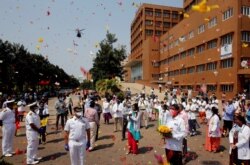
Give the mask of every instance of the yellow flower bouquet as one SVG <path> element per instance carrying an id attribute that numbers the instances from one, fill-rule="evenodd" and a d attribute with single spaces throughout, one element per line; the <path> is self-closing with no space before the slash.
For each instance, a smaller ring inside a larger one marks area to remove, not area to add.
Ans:
<path id="1" fill-rule="evenodd" d="M 172 137 L 172 132 L 170 131 L 172 131 L 170 127 L 169 129 L 169 127 L 164 125 L 160 125 L 157 130 L 162 136 L 166 138 L 171 137 Z"/>

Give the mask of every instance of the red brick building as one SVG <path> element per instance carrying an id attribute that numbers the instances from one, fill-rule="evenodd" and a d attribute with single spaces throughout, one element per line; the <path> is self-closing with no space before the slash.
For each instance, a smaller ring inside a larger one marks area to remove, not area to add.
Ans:
<path id="1" fill-rule="evenodd" d="M 225 1 L 209 0 L 207 6 L 216 5 L 220 7 L 207 12 L 192 11 L 192 6 L 200 2 L 199 0 L 184 0 L 183 12 L 187 18 L 179 17 L 181 20 L 173 27 L 160 36 L 158 41 L 151 43 L 147 39 L 144 43 L 139 52 L 143 52 L 148 50 L 147 54 L 143 54 L 142 67 L 143 73 L 140 78 L 141 82 L 150 83 L 159 81 L 165 84 L 184 89 L 191 88 L 198 90 L 202 84 L 206 84 L 209 91 L 215 92 L 219 97 L 223 91 L 230 97 L 246 89 L 248 94 L 250 90 L 250 2 L 247 0 L 229 0 Z M 141 53 L 135 53 L 133 40 L 131 40 L 131 54 L 128 59 L 128 64 L 134 64 L 140 62 L 139 57 Z M 135 75 L 130 68 L 127 81 L 131 81 L 131 75 Z M 135 36 L 132 30 L 136 19 L 132 22 L 131 31 L 131 36 Z M 152 56 L 156 58 L 152 63 Z M 145 65 L 144 61 L 147 61 Z"/>

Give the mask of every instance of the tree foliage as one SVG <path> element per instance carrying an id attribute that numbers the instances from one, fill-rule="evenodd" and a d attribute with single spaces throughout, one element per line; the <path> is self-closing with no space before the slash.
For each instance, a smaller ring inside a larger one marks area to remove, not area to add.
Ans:
<path id="1" fill-rule="evenodd" d="M 9 43 L 8 41 L 2 42 L 4 41 L 0 40 L 0 91 L 5 93 L 9 93 L 15 91 L 21 92 L 29 88 L 34 89 L 38 85 L 40 81 L 44 80 L 45 81 L 49 81 L 49 85 L 53 86 L 56 82 L 60 83 L 60 87 L 77 87 L 79 84 L 78 80 L 72 76 L 66 74 L 62 68 L 60 68 L 56 65 L 51 64 L 47 59 L 40 55 L 30 53 L 25 49 L 23 45 Z"/>
<path id="2" fill-rule="evenodd" d="M 112 96 L 112 95 L 117 93 L 121 91 L 120 89 L 121 87 L 120 81 L 116 78 L 112 78 L 114 79 L 102 79 L 97 81 L 96 86 L 96 90 L 102 95 L 107 95 L 107 93 Z"/>
<path id="3" fill-rule="evenodd" d="M 100 49 L 96 54 L 96 58 L 94 58 L 93 63 L 93 68 L 90 69 L 90 73 L 92 74 L 92 79 L 93 77 L 94 84 L 99 80 L 106 79 L 110 79 L 115 77 L 119 77 L 122 78 L 123 70 L 123 66 L 122 68 L 121 63 L 126 57 L 126 53 L 125 46 L 120 46 L 119 48 L 115 48 L 114 45 L 117 41 L 117 39 L 114 34 L 107 32 L 106 37 L 106 39 L 102 40 L 99 45 L 100 45 Z"/>

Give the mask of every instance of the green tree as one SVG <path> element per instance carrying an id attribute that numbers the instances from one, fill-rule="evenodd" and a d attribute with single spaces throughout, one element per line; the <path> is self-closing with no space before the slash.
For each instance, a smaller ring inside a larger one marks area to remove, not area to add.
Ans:
<path id="1" fill-rule="evenodd" d="M 22 92 L 28 89 L 37 89 L 39 82 L 42 80 L 50 81 L 49 85 L 53 88 L 55 82 L 59 82 L 62 88 L 75 88 L 79 86 L 79 81 L 72 76 L 67 74 L 64 70 L 50 63 L 47 59 L 40 55 L 35 54 L 31 54 L 25 49 L 23 45 L 16 44 L 12 44 L 7 41 L 4 42 L 0 39 L 0 92 L 8 93 L 17 92 Z"/>
<path id="2" fill-rule="evenodd" d="M 108 94 L 112 96 L 112 95 L 117 93 L 121 91 L 120 89 L 121 87 L 120 81 L 116 78 L 112 78 L 114 79 L 102 79 L 97 81 L 96 86 L 96 90 L 102 95 L 106 95 Z"/>
<path id="3" fill-rule="evenodd" d="M 115 48 L 114 45 L 117 41 L 117 39 L 114 34 L 107 32 L 106 37 L 106 39 L 102 40 L 99 45 L 100 45 L 100 49 L 96 54 L 96 58 L 94 58 L 93 63 L 93 68 L 90 69 L 90 72 L 92 75 L 93 80 L 94 84 L 99 80 L 106 79 L 110 79 L 115 77 L 119 77 L 122 78 L 123 70 L 123 66 L 122 68 L 121 63 L 126 57 L 126 53 L 125 46 L 123 45 L 118 48 Z"/>

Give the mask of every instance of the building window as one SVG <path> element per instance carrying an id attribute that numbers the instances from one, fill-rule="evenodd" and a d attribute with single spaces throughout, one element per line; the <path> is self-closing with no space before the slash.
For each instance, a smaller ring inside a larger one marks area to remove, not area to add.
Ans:
<path id="1" fill-rule="evenodd" d="M 198 34 L 203 33 L 205 30 L 205 25 L 203 24 L 199 26 L 198 29 Z"/>
<path id="2" fill-rule="evenodd" d="M 208 28 L 211 28 L 217 25 L 217 17 L 212 18 L 211 20 L 209 20 L 208 24 Z"/>
<path id="3" fill-rule="evenodd" d="M 157 17 L 161 17 L 162 13 L 161 11 L 155 11 L 155 16 Z"/>
<path id="4" fill-rule="evenodd" d="M 207 66 L 207 70 L 216 70 L 217 66 L 217 63 L 215 62 L 210 62 L 212 63 L 208 63 Z"/>
<path id="5" fill-rule="evenodd" d="M 207 44 L 207 49 L 210 49 L 218 47 L 217 46 L 217 39 L 216 39 L 209 41 Z"/>
<path id="6" fill-rule="evenodd" d="M 197 72 L 201 72 L 205 71 L 205 64 L 201 64 L 203 65 L 198 65 L 196 70 Z"/>
<path id="7" fill-rule="evenodd" d="M 174 72 L 174 76 L 180 75 L 179 74 L 179 70 L 175 70 Z"/>
<path id="8" fill-rule="evenodd" d="M 228 19 L 233 16 L 233 8 L 230 8 L 223 13 L 223 18 L 222 19 L 223 21 Z"/>
<path id="9" fill-rule="evenodd" d="M 241 32 L 242 36 L 241 40 L 245 42 L 250 42 L 250 31 L 243 31 Z"/>
<path id="10" fill-rule="evenodd" d="M 174 76 L 174 71 L 170 71 L 169 74 L 169 76 Z"/>
<path id="11" fill-rule="evenodd" d="M 181 60 L 182 59 L 186 57 L 186 52 L 182 52 L 180 55 Z"/>
<path id="12" fill-rule="evenodd" d="M 215 92 L 217 90 L 217 86 L 215 85 L 207 85 L 207 91 Z"/>
<path id="13" fill-rule="evenodd" d="M 151 36 L 149 35 L 153 35 L 153 30 L 150 30 L 146 29 L 145 31 L 146 35 Z"/>
<path id="14" fill-rule="evenodd" d="M 221 60 L 221 68 L 228 68 L 233 67 L 233 59 L 232 58 L 228 58 L 230 59 Z"/>
<path id="15" fill-rule="evenodd" d="M 178 54 L 174 56 L 173 57 L 174 62 L 175 61 L 179 60 L 179 54 Z"/>
<path id="16" fill-rule="evenodd" d="M 223 46 L 229 44 L 231 44 L 233 39 L 233 33 L 229 33 L 231 34 L 227 34 L 221 37 L 221 45 Z"/>
<path id="17" fill-rule="evenodd" d="M 250 15 L 250 7 L 248 6 L 242 6 L 241 9 L 241 14 L 246 15 L 246 16 Z"/>
<path id="18" fill-rule="evenodd" d="M 221 85 L 221 91 L 224 92 L 232 92 L 233 90 L 233 85 L 232 84 L 230 85 Z"/>
<path id="19" fill-rule="evenodd" d="M 187 40 L 187 36 L 185 35 L 182 36 L 178 39 L 182 42 L 185 42 Z"/>
<path id="20" fill-rule="evenodd" d="M 164 22 L 163 25 L 165 28 L 169 28 L 171 26 L 170 22 Z"/>
<path id="21" fill-rule="evenodd" d="M 187 52 L 187 56 L 193 56 L 195 52 L 195 48 L 191 48 L 193 49 L 189 49 Z"/>
<path id="22" fill-rule="evenodd" d="M 158 79 L 160 77 L 159 74 L 152 74 L 152 78 L 154 79 Z"/>
<path id="23" fill-rule="evenodd" d="M 187 69 L 185 68 L 180 70 L 180 74 L 182 75 L 187 73 Z"/>
<path id="24" fill-rule="evenodd" d="M 193 67 L 190 67 L 187 69 L 189 74 L 192 73 L 194 73 L 195 69 L 194 65 Z"/>
<path id="25" fill-rule="evenodd" d="M 204 44 L 197 46 L 197 53 L 202 53 L 205 49 L 205 44 Z"/>
<path id="26" fill-rule="evenodd" d="M 162 31 L 156 30 L 155 33 L 155 35 L 160 36 L 162 33 Z"/>
<path id="27" fill-rule="evenodd" d="M 178 13 L 174 12 L 172 14 L 172 18 L 174 19 L 178 19 Z"/>
<path id="28" fill-rule="evenodd" d="M 153 16 L 153 11 L 149 9 L 146 9 L 145 11 L 145 15 L 148 16 Z"/>
<path id="29" fill-rule="evenodd" d="M 151 20 L 145 20 L 145 24 L 146 26 L 150 26 L 153 25 L 153 21 Z"/>
<path id="30" fill-rule="evenodd" d="M 188 37 L 189 35 L 189 39 L 190 39 L 194 37 L 194 31 L 190 31 L 192 32 L 189 32 Z"/>
<path id="31" fill-rule="evenodd" d="M 155 24 L 155 26 L 160 27 L 161 27 L 162 23 L 161 21 L 156 21 Z"/>
<path id="32" fill-rule="evenodd" d="M 170 18 L 170 11 L 168 11 L 164 10 L 163 13 L 163 17 Z"/>

